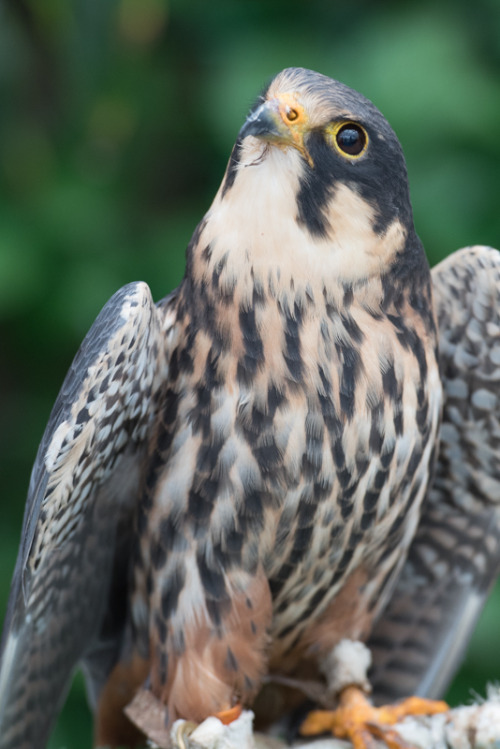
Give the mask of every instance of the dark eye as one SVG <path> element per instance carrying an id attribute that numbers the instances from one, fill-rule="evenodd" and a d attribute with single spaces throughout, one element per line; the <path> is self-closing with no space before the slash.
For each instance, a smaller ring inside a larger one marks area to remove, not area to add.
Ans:
<path id="1" fill-rule="evenodd" d="M 338 131 L 336 135 L 336 141 L 339 149 L 344 153 L 351 156 L 357 156 L 361 154 L 365 147 L 367 142 L 367 137 L 363 128 L 357 124 L 351 123 L 345 123 Z"/>

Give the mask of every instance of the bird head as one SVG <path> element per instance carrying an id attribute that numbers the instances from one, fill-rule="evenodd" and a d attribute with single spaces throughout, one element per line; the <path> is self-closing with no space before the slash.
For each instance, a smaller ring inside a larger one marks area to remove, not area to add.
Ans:
<path id="1" fill-rule="evenodd" d="M 208 217 L 213 223 L 213 233 L 224 237 L 225 249 L 243 244 L 254 265 L 293 264 L 297 275 L 320 273 L 351 283 L 387 272 L 410 245 L 419 244 L 414 232 L 405 161 L 398 139 L 387 121 L 370 101 L 345 85 L 313 71 L 290 67 L 278 74 L 257 100 L 238 135 L 223 182 Z"/>

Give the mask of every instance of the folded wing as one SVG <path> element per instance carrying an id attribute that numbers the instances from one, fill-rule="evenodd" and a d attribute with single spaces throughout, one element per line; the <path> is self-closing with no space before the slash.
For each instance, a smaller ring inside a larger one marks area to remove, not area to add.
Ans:
<path id="1" fill-rule="evenodd" d="M 0 749 L 33 749 L 44 747 L 76 664 L 83 655 L 100 648 L 104 659 L 111 659 L 119 623 L 110 621 L 108 607 L 110 594 L 118 598 L 121 585 L 115 574 L 127 575 L 116 563 L 117 555 L 126 560 L 131 538 L 133 514 L 138 492 L 142 461 L 162 383 L 167 375 L 161 314 L 154 305 L 147 284 L 134 283 L 120 289 L 103 308 L 77 354 L 56 401 L 36 457 L 28 493 L 19 552 L 2 636 L 0 670 Z"/>
<path id="2" fill-rule="evenodd" d="M 500 571 L 500 253 L 492 248 L 472 247 L 456 252 L 435 268 L 432 273 L 440 339 L 440 360 L 445 396 L 443 419 L 435 479 L 426 499 L 420 524 L 400 580 L 389 604 L 373 633 L 370 643 L 374 659 L 372 682 L 377 702 L 398 698 L 412 693 L 433 698 L 443 695 L 460 662 L 490 589 Z"/>

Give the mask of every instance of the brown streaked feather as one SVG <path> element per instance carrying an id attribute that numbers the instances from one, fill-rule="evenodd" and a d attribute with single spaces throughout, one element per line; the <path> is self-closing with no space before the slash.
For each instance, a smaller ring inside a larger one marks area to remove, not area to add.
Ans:
<path id="1" fill-rule="evenodd" d="M 167 646 L 165 659 L 161 651 L 162 643 L 158 642 L 156 632 L 152 635 L 153 650 L 152 689 L 167 707 L 169 723 L 188 714 L 192 720 L 201 721 L 208 715 L 231 708 L 236 700 L 247 705 L 258 689 L 266 668 L 271 612 L 271 601 L 268 583 L 262 571 L 230 593 L 224 607 L 228 612 L 217 627 L 202 611 L 194 612 L 191 620 L 186 622 L 183 628 L 182 642 L 176 648 L 173 636 Z"/>
<path id="2" fill-rule="evenodd" d="M 166 471 L 153 486 L 155 500 L 145 497 L 149 510 L 149 534 L 142 535 L 143 561 L 135 570 L 140 590 L 147 560 L 158 543 L 161 576 L 154 570 L 157 589 L 152 608 L 163 613 L 153 619 L 153 657 L 158 675 L 152 690 L 164 700 L 170 695 L 182 695 L 172 712 L 196 717 L 226 706 L 236 682 L 228 678 L 223 649 L 210 644 L 208 674 L 221 673 L 220 692 L 212 688 L 209 706 L 192 684 L 205 683 L 194 672 L 206 653 L 213 625 L 226 629 L 224 569 L 235 564 L 249 569 L 261 558 L 270 581 L 275 605 L 271 634 L 275 653 L 292 648 L 338 595 L 342 604 L 350 592 L 342 593 L 350 575 L 355 577 L 366 552 L 377 574 L 363 590 L 368 618 L 372 618 L 391 587 L 417 521 L 419 503 L 428 480 L 428 469 L 439 407 L 439 383 L 434 359 L 433 319 L 421 323 L 404 292 L 383 307 L 384 286 L 375 278 L 361 296 L 361 305 L 355 295 L 346 317 L 328 309 L 324 297 L 310 293 L 305 307 L 299 295 L 283 309 L 281 301 L 263 292 L 260 304 L 249 314 L 240 312 L 239 335 L 227 340 L 220 354 L 207 346 L 206 331 L 197 331 L 193 344 L 192 367 L 170 385 L 176 401 L 176 419 L 164 427 L 171 432 L 174 446 Z M 399 428 L 409 435 L 416 434 L 417 388 L 429 399 L 430 428 L 420 448 L 414 435 L 397 449 Z M 352 395 L 341 395 L 348 350 L 358 348 L 359 371 L 352 374 Z M 217 289 L 203 291 L 208 320 L 222 314 Z M 186 664 L 179 673 L 167 642 L 180 642 Z M 336 503 L 342 482 L 353 487 L 349 510 Z M 277 368 L 260 366 L 260 356 L 278 340 L 282 347 L 273 346 Z M 210 604 L 211 614 L 186 642 L 190 624 Z M 362 498 L 375 489 L 378 505 L 368 508 L 367 525 L 359 527 L 367 510 Z M 400 341 L 387 316 L 396 314 L 404 333 Z M 422 460 L 422 472 L 407 474 L 410 462 Z M 195 516 L 208 507 L 208 518 L 200 526 Z M 400 492 L 406 520 L 394 498 Z M 169 603 L 162 606 L 162 588 L 168 590 Z M 419 347 L 409 349 L 409 341 L 421 341 L 422 361 Z M 200 578 L 201 561 L 209 567 Z M 348 627 L 349 614 L 339 614 Z M 427 367 L 428 383 L 421 373 Z M 381 432 L 374 443 L 373 430 Z M 382 319 L 373 318 L 374 307 Z"/>
<path id="3" fill-rule="evenodd" d="M 500 445 L 498 440 L 500 407 L 500 254 L 496 249 L 471 246 L 455 253 L 432 270 L 440 337 L 440 364 L 444 388 L 444 411 L 435 480 L 426 497 L 421 520 L 406 564 L 387 608 L 374 630 L 370 642 L 374 659 L 372 678 L 377 702 L 398 698 L 410 693 L 436 698 L 442 695 L 462 657 L 490 588 L 500 571 Z"/>
<path id="4" fill-rule="evenodd" d="M 327 656 L 341 640 L 345 638 L 364 641 L 370 632 L 373 618 L 373 609 L 369 610 L 370 601 L 363 594 L 370 577 L 365 569 L 358 567 L 344 583 L 340 592 L 324 612 L 311 625 L 304 635 L 303 644 L 307 653 L 321 659 Z"/>
<path id="5" fill-rule="evenodd" d="M 292 649 L 285 649 L 283 641 L 275 640 L 270 650 L 269 671 L 271 679 L 291 674 L 311 675 L 318 673 L 318 668 L 311 663 L 321 663 L 339 642 L 344 638 L 365 640 L 369 633 L 374 612 L 369 609 L 369 599 L 363 596 L 363 590 L 369 579 L 367 572 L 361 568 L 357 568 L 343 584 L 338 594 L 321 614 L 307 621 L 307 627 L 299 639 L 295 642 Z"/>
<path id="6" fill-rule="evenodd" d="M 419 508 L 429 480 L 440 410 L 440 384 L 435 354 L 435 326 L 428 268 L 411 224 L 402 227 L 386 216 L 384 228 L 376 231 L 380 211 L 348 186 L 338 185 L 327 194 L 322 216 L 339 234 L 318 237 L 295 218 L 303 163 L 295 152 L 264 148 L 250 140 L 242 145 L 233 183 L 225 182 L 189 248 L 188 272 L 176 298 L 178 341 L 166 402 L 151 444 L 158 453 L 141 501 L 140 553 L 135 566 L 134 623 L 142 653 L 151 649 L 154 694 L 169 704 L 169 720 L 179 715 L 196 719 L 225 708 L 239 695 L 245 702 L 252 694 L 226 666 L 233 661 L 245 663 L 245 640 L 231 641 L 234 625 L 230 579 L 237 574 L 251 581 L 258 569 L 268 579 L 272 597 L 271 652 L 274 663 L 291 653 L 324 616 L 327 620 L 337 598 L 341 607 L 368 569 L 358 611 L 337 612 L 342 631 L 360 626 L 364 633 L 389 596 L 418 523 Z M 265 668 L 265 656 L 245 669 L 260 672 Z M 354 250 L 350 263 L 346 261 L 346 246 Z M 404 253 L 408 251 L 411 270 L 405 266 Z"/>

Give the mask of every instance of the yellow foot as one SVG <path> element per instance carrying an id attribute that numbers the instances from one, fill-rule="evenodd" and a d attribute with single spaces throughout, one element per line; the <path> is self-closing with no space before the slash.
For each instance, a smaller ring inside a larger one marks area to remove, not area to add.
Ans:
<path id="1" fill-rule="evenodd" d="M 311 711 L 300 728 L 300 733 L 305 736 L 311 736 L 329 732 L 338 738 L 348 739 L 352 742 L 354 749 L 368 749 L 373 746 L 373 737 L 380 739 L 391 749 L 410 749 L 412 748 L 390 727 L 408 715 L 424 715 L 444 712 L 449 709 L 447 704 L 441 701 L 426 700 L 414 696 L 394 705 L 377 708 L 370 704 L 360 688 L 350 686 L 344 689 L 340 694 L 339 707 L 333 711 Z"/>

